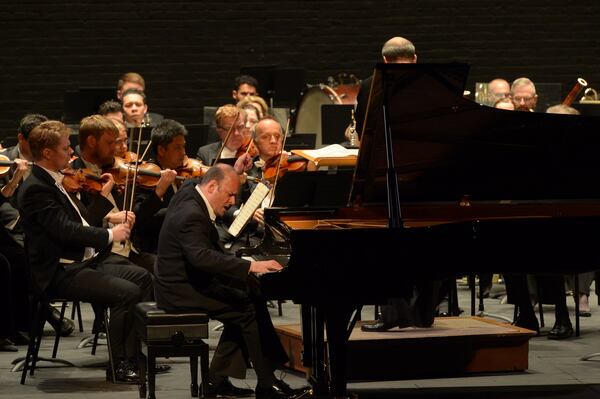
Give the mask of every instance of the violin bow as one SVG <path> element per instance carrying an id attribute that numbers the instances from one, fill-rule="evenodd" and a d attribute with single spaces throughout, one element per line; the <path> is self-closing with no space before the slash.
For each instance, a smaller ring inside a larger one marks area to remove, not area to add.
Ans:
<path id="1" fill-rule="evenodd" d="M 227 134 L 219 151 L 216 157 L 211 166 L 215 165 L 220 159 L 225 146 L 231 135 L 236 124 L 237 120 L 240 115 L 240 111 L 238 109 L 237 111 L 233 123 L 229 129 Z"/>
<path id="2" fill-rule="evenodd" d="M 250 142 L 251 143 L 249 143 L 247 148 L 245 152 L 247 154 L 248 154 L 251 148 L 254 144 L 253 142 L 253 138 L 252 137 Z"/>
<path id="3" fill-rule="evenodd" d="M 281 149 L 279 162 L 278 162 L 275 175 L 275 179 L 273 184 L 272 191 L 269 202 L 269 208 L 272 204 L 274 199 L 274 194 L 276 189 L 279 176 L 279 173 L 282 161 L 282 157 L 285 146 L 285 144 L 289 130 L 290 122 L 290 118 L 288 118 L 286 124 L 286 128 L 283 140 Z"/>

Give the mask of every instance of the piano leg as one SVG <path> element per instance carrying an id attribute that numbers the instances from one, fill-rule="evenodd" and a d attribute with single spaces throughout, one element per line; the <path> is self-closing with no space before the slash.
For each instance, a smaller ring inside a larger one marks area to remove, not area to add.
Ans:
<path id="1" fill-rule="evenodd" d="M 347 397 L 346 384 L 347 343 L 349 338 L 349 333 L 348 329 L 353 327 L 355 320 L 351 320 L 356 308 L 340 304 L 326 307 L 325 323 L 327 331 L 328 345 L 328 359 L 330 382 L 330 392 L 332 397 Z"/>
<path id="2" fill-rule="evenodd" d="M 346 355 L 347 343 L 351 332 L 359 316 L 361 307 L 353 307 L 342 304 L 322 305 L 315 306 L 301 305 L 303 344 L 303 365 L 309 369 L 309 382 L 313 388 L 313 397 L 319 398 L 340 397 L 346 397 Z M 327 331 L 327 347 L 325 343 L 325 327 Z M 327 368 L 325 360 L 325 350 L 327 350 Z"/>
<path id="3" fill-rule="evenodd" d="M 303 365 L 309 369 L 309 373 L 308 380 L 313 389 L 313 397 L 327 397 L 329 394 L 329 386 L 325 368 L 325 364 L 324 351 L 325 347 L 324 332 L 324 322 L 323 315 L 318 307 L 309 305 L 301 305 L 303 344 Z"/>

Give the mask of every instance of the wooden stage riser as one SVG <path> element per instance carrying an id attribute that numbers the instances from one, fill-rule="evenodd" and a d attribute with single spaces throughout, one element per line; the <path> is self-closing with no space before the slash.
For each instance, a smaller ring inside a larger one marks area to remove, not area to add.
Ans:
<path id="1" fill-rule="evenodd" d="M 528 369 L 528 341 L 533 333 L 511 326 L 507 326 L 515 330 L 508 334 L 420 337 L 414 333 L 412 338 L 385 339 L 385 334 L 378 333 L 372 339 L 365 339 L 364 332 L 361 339 L 349 340 L 347 355 L 347 377 L 349 381 L 372 380 L 392 380 L 409 378 L 459 375 L 469 373 L 522 371 Z M 302 345 L 299 326 L 281 326 L 277 328 L 280 339 L 291 360 L 288 365 L 291 369 L 301 372 L 307 372 L 301 362 Z M 398 337 L 402 334 L 398 332 L 388 334 L 393 337 Z"/>

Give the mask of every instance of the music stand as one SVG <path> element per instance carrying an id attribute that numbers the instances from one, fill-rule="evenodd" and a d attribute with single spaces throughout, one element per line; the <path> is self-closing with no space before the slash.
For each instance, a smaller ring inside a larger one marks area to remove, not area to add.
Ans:
<path id="1" fill-rule="evenodd" d="M 352 181 L 353 173 L 352 169 L 337 170 L 337 173 L 328 173 L 327 171 L 293 172 L 288 173 L 277 182 L 275 197 L 272 207 L 342 207 L 347 205 Z"/>
<path id="2" fill-rule="evenodd" d="M 131 138 L 129 147 L 129 151 L 137 152 L 137 145 L 138 139 L 140 132 L 140 127 L 130 127 L 126 129 L 128 138 Z M 142 155 L 150 141 L 152 129 L 152 127 L 142 127 L 142 139 L 140 147 L 140 156 Z M 150 154 L 151 150 L 149 152 L 143 160 L 147 160 L 150 158 Z M 133 129 L 133 135 L 131 134 Z"/>
<path id="3" fill-rule="evenodd" d="M 285 150 L 290 151 L 293 149 L 314 149 L 316 142 L 316 134 L 294 134 L 294 135 L 287 137 L 285 144 Z"/>
<path id="4" fill-rule="evenodd" d="M 206 145 L 209 132 L 209 125 L 203 124 L 190 124 L 185 126 L 188 133 L 186 140 L 186 154 L 191 157 L 195 157 L 197 152 L 200 147 Z"/>
<path id="5" fill-rule="evenodd" d="M 82 118 L 90 115 L 97 114 L 99 106 L 104 102 L 115 98 L 115 92 L 114 88 L 102 87 L 81 87 L 76 90 L 71 90 L 65 91 L 63 98 L 63 114 L 62 121 L 68 124 L 73 123 L 78 124 Z"/>
<path id="6" fill-rule="evenodd" d="M 240 68 L 240 74 L 252 76 L 257 79 L 259 85 L 258 89 L 258 94 L 266 100 L 270 106 L 285 107 L 292 107 L 296 105 L 300 93 L 305 86 L 305 70 L 301 68 L 286 68 L 273 65 L 268 65 L 264 66 L 245 66 Z"/>
<path id="7" fill-rule="evenodd" d="M 305 70 L 301 68 L 277 68 L 274 73 L 273 84 L 273 98 L 274 106 L 281 107 L 296 107 L 301 91 L 306 87 Z"/>

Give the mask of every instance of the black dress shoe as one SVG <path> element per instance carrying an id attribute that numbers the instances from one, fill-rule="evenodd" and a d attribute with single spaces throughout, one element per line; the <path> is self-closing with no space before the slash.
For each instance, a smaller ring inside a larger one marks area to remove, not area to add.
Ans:
<path id="1" fill-rule="evenodd" d="M 4 338 L 0 338 L 0 352 L 17 352 L 18 350 L 17 346 L 15 346 L 13 342 L 8 339 Z"/>
<path id="2" fill-rule="evenodd" d="M 369 324 L 362 324 L 361 326 L 361 330 L 365 332 L 383 332 L 387 331 L 392 328 L 397 327 L 397 324 L 392 323 L 388 323 L 381 320 L 377 320 L 375 323 Z"/>
<path id="3" fill-rule="evenodd" d="M 295 397 L 297 395 L 291 394 L 286 394 L 277 389 L 274 384 L 274 386 L 264 388 L 257 386 L 256 388 L 255 395 L 256 399 L 290 399 Z"/>
<path id="4" fill-rule="evenodd" d="M 50 312 L 47 320 L 49 323 L 62 337 L 66 337 L 71 335 L 75 328 L 74 322 L 70 318 L 63 317 L 62 323 L 63 324 L 59 323 L 60 319 L 60 312 L 52 306 L 50 306 Z"/>
<path id="5" fill-rule="evenodd" d="M 171 366 L 166 364 L 156 364 L 155 367 L 155 374 L 160 374 L 165 373 L 171 370 Z"/>
<path id="6" fill-rule="evenodd" d="M 213 397 L 217 395 L 224 397 L 230 397 L 230 398 L 251 396 L 255 392 L 251 389 L 245 388 L 240 388 L 233 385 L 228 378 L 226 378 L 216 386 L 212 383 L 208 382 L 207 386 L 204 391 L 204 394 L 207 396 Z"/>
<path id="7" fill-rule="evenodd" d="M 113 380 L 112 373 L 109 366 L 106 372 L 107 376 L 107 381 L 110 381 L 114 383 L 119 383 L 136 384 L 139 382 L 139 378 L 136 366 L 132 362 L 128 361 L 122 361 L 116 366 L 115 373 L 115 379 Z"/>
<path id="8" fill-rule="evenodd" d="M 304 394 L 310 391 L 311 387 L 307 386 L 300 388 L 293 388 L 283 381 L 283 380 L 277 379 L 273 386 L 273 389 L 281 392 L 286 395 L 296 397 L 300 397 Z"/>
<path id="9" fill-rule="evenodd" d="M 519 315 L 512 324 L 518 327 L 519 327 L 534 331 L 538 334 L 539 334 L 539 325 L 538 321 L 535 317 L 533 318 L 524 318 Z"/>
<path id="10" fill-rule="evenodd" d="M 560 340 L 570 338 L 573 334 L 573 328 L 569 321 L 569 323 L 562 324 L 557 322 L 552 329 L 548 334 L 547 338 L 553 340 Z"/>

